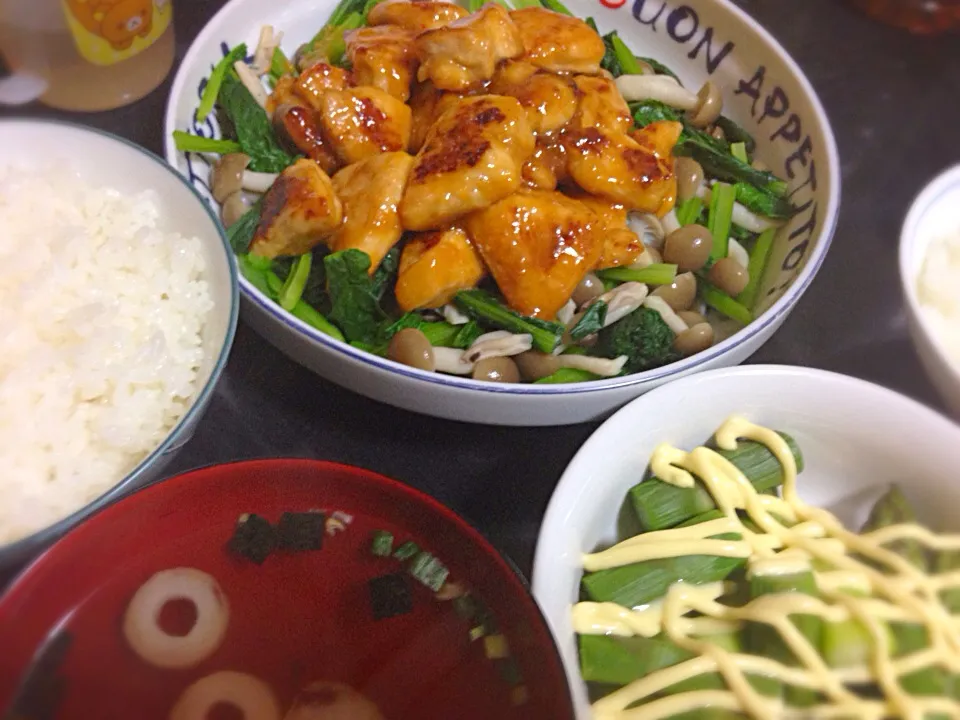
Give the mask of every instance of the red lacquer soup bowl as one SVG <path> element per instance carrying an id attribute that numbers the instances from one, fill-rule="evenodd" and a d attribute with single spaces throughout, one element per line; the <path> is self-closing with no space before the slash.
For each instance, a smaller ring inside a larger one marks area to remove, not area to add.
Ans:
<path id="1" fill-rule="evenodd" d="M 0 717 L 13 703 L 24 717 L 49 717 L 61 720 L 178 720 L 370 718 L 563 719 L 573 717 L 567 684 L 553 641 L 537 606 L 517 573 L 477 531 L 436 501 L 398 482 L 355 467 L 305 460 L 264 460 L 217 466 L 191 472 L 148 487 L 97 514 L 46 552 L 16 580 L 0 603 Z"/>

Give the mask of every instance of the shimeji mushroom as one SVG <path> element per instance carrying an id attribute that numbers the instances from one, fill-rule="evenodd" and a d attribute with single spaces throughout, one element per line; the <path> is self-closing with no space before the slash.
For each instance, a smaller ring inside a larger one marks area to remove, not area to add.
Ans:
<path id="1" fill-rule="evenodd" d="M 265 25 L 261 29 L 256 50 L 254 54 L 254 60 L 251 66 L 251 70 L 259 76 L 266 74 L 270 69 L 275 51 L 280 45 L 283 37 L 283 32 L 275 32 L 273 27 L 269 25 Z"/>
<path id="2" fill-rule="evenodd" d="M 647 100 L 655 100 L 675 108 L 687 111 L 697 108 L 699 101 L 697 95 L 683 87 L 672 77 L 665 75 L 622 75 L 616 79 L 616 85 L 624 99 L 629 102 L 637 102 Z"/>
<path id="3" fill-rule="evenodd" d="M 662 297 L 652 296 L 648 296 L 643 303 L 644 306 L 659 313 L 661 317 L 671 330 L 677 335 L 679 335 L 689 328 L 687 325 Z"/>

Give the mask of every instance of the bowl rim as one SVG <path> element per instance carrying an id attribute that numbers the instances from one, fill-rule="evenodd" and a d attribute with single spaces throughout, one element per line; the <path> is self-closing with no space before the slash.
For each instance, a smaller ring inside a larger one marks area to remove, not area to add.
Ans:
<path id="1" fill-rule="evenodd" d="M 58 128 L 102 137 L 148 159 L 173 177 L 202 207 L 212 222 L 227 260 L 227 269 L 230 282 L 229 314 L 223 342 L 208 379 L 195 395 L 186 411 L 168 432 L 160 443 L 128 472 L 123 478 L 85 505 L 50 525 L 11 543 L 0 544 L 0 557 L 7 555 L 16 557 L 30 553 L 33 549 L 46 543 L 122 497 L 167 452 L 177 449 L 176 442 L 181 440 L 180 434 L 206 407 L 226 366 L 237 328 L 239 315 L 239 287 L 237 265 L 223 227 L 209 205 L 192 185 L 173 167 L 157 154 L 119 135 L 74 121 L 26 116 L 13 118 L 0 118 L 0 135 L 8 128 L 47 125 L 53 132 Z"/>
<path id="2" fill-rule="evenodd" d="M 440 514 L 455 525 L 458 531 L 474 542 L 500 565 L 500 569 L 516 581 L 518 590 L 528 599 L 532 618 L 538 622 L 552 651 L 567 697 L 572 719 L 575 713 L 569 678 L 549 621 L 534 593 L 531 584 L 510 556 L 489 539 L 473 520 L 448 506 L 424 491 L 379 472 L 362 466 L 337 461 L 302 457 L 265 457 L 209 464 L 187 470 L 167 478 L 158 478 L 129 494 L 114 498 L 95 511 L 88 520 L 97 518 L 105 522 L 114 514 L 127 511 L 127 506 L 135 505 L 145 493 L 161 493 L 178 484 L 201 485 L 213 471 L 256 471 L 262 468 L 268 475 L 275 471 L 288 469 L 292 466 L 301 466 L 316 472 L 340 471 L 355 477 L 361 476 L 375 486 L 387 486 L 417 503 L 427 507 L 432 514 Z M 6 588 L 0 592 L 0 614 L 9 602 L 16 600 L 25 585 L 41 581 L 49 558 L 92 527 L 91 523 L 85 522 L 64 535 L 32 560 L 10 580 Z"/>
<path id="3" fill-rule="evenodd" d="M 823 383 L 838 383 L 847 387 L 852 393 L 871 396 L 877 403 L 934 427 L 938 434 L 951 437 L 960 443 L 960 427 L 939 412 L 917 400 L 884 386 L 856 377 L 823 369 L 781 364 L 757 364 L 714 369 L 682 378 L 653 390 L 631 401 L 603 422 L 580 447 L 565 468 L 547 504 L 536 542 L 531 583 L 534 596 L 539 600 L 549 583 L 548 578 L 555 577 L 555 563 L 547 562 L 547 558 L 554 558 L 557 554 L 554 548 L 547 548 L 548 534 L 555 534 L 554 528 L 560 524 L 561 513 L 570 506 L 571 500 L 583 491 L 584 481 L 581 467 L 597 452 L 593 449 L 602 444 L 606 435 L 636 411 L 636 406 L 655 406 L 671 395 L 684 394 L 691 385 L 735 378 L 776 378 L 784 383 L 801 380 Z M 565 653 L 560 651 L 572 690 L 573 682 L 583 683 L 578 668 L 567 662 Z M 552 616 L 544 612 L 558 648 L 568 640 L 554 629 Z"/>
<path id="4" fill-rule="evenodd" d="M 921 238 L 918 233 L 920 223 L 925 215 L 938 203 L 945 192 L 960 188 L 960 162 L 943 170 L 932 179 L 915 195 L 901 227 L 898 252 L 898 260 L 901 288 L 907 304 L 919 330 L 928 341 L 940 363 L 946 367 L 956 383 L 960 385 L 960 361 L 951 358 L 942 340 L 932 327 L 925 308 L 920 302 L 917 290 L 917 281 L 932 238 Z M 913 261 L 919 256 L 918 262 Z M 912 266 L 917 266 L 916 272 Z"/>
<path id="5" fill-rule="evenodd" d="M 730 0 L 709 0 L 748 29 L 781 60 L 809 100 L 813 115 L 822 129 L 830 188 L 822 230 L 809 258 L 782 296 L 758 318 L 718 344 L 698 354 L 661 367 L 625 376 L 567 384 L 541 385 L 530 383 L 499 384 L 416 369 L 386 358 L 379 357 L 322 333 L 286 311 L 265 296 L 240 273 L 239 282 L 242 295 L 286 329 L 335 354 L 377 370 L 395 373 L 408 379 L 457 391 L 475 391 L 497 395 L 560 397 L 579 394 L 608 391 L 656 382 L 695 372 L 780 323 L 805 293 L 822 265 L 832 242 L 838 222 L 841 196 L 840 159 L 834 133 L 825 109 L 814 87 L 797 63 L 776 38 L 757 21 Z M 176 169 L 181 153 L 176 149 L 172 134 L 177 129 L 176 116 L 179 99 L 184 96 L 187 75 L 198 63 L 203 47 L 223 39 L 214 36 L 215 28 L 233 14 L 235 7 L 250 0 L 228 0 L 193 40 L 177 72 L 168 97 L 164 119 L 164 152 L 168 163 Z"/>

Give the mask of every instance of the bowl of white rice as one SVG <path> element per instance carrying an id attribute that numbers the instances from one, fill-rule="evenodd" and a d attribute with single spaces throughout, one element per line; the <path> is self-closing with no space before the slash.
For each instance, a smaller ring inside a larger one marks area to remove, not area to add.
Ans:
<path id="1" fill-rule="evenodd" d="M 901 279 L 906 300 L 907 314 L 911 335 L 925 369 L 955 417 L 960 419 L 960 164 L 942 173 L 927 185 L 914 202 L 905 220 L 901 235 L 899 257 Z"/>
<path id="2" fill-rule="evenodd" d="M 98 131 L 64 123 L 33 120 L 1 120 L 0 125 L 0 468 L 0 571 L 18 565 L 97 509 L 156 478 L 163 466 L 192 435 L 226 361 L 237 323 L 238 287 L 233 257 L 219 223 L 199 195 L 159 158 L 129 142 Z"/>

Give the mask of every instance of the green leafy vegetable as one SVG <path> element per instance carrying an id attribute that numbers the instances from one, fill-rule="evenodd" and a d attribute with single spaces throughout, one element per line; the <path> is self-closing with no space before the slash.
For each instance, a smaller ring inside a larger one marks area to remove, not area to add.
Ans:
<path id="1" fill-rule="evenodd" d="M 736 301 L 752 311 L 756 305 L 762 280 L 771 255 L 776 232 L 776 228 L 770 228 L 759 236 L 749 254 L 748 273 L 749 279 L 747 285 L 741 293 L 737 296 Z"/>
<path id="2" fill-rule="evenodd" d="M 252 260 L 257 257 L 245 254 L 237 254 L 237 260 L 239 269 L 242 275 L 264 295 L 273 299 L 266 276 L 266 270 L 260 267 Z"/>
<path id="3" fill-rule="evenodd" d="M 588 336 L 597 333 L 603 328 L 606 317 L 608 306 L 606 302 L 602 301 L 597 301 L 589 306 L 569 332 L 570 338 L 575 341 L 579 341 Z"/>
<path id="4" fill-rule="evenodd" d="M 624 369 L 625 373 L 635 373 L 672 362 L 678 357 L 673 348 L 675 334 L 656 311 L 642 306 L 617 322 L 605 328 L 599 333 L 598 342 L 592 354 L 612 358 L 626 355 L 628 359 Z"/>
<path id="5" fill-rule="evenodd" d="M 730 143 L 743 143 L 748 156 L 753 154 L 756 148 L 756 142 L 752 135 L 734 121 L 722 115 L 715 123 L 723 131 L 725 139 Z"/>
<path id="6" fill-rule="evenodd" d="M 212 111 L 218 99 L 224 79 L 228 73 L 233 70 L 234 63 L 245 59 L 247 52 L 247 45 L 241 43 L 229 51 L 214 67 L 201 95 L 200 101 L 196 113 L 196 120 L 203 123 Z"/>
<path id="7" fill-rule="evenodd" d="M 610 41 L 612 45 L 621 70 L 625 74 L 635 75 L 639 74 L 643 74 L 643 69 L 636 57 L 614 30 L 610 35 Z"/>
<path id="8" fill-rule="evenodd" d="M 703 200 L 697 196 L 689 198 L 681 203 L 676 212 L 676 217 L 679 224 L 683 226 L 698 222 L 703 206 Z"/>
<path id="9" fill-rule="evenodd" d="M 290 61 L 279 47 L 276 47 L 271 58 L 271 62 L 269 72 L 270 78 L 275 82 L 284 76 L 295 74 L 295 69 Z"/>
<path id="10" fill-rule="evenodd" d="M 330 318 L 341 330 L 348 340 L 376 344 L 385 315 L 381 309 L 376 294 L 376 287 L 368 272 L 370 265 L 370 257 L 365 253 L 354 248 L 330 254 L 324 259 L 327 281 L 327 288 L 331 303 Z"/>
<path id="11" fill-rule="evenodd" d="M 656 263 L 643 268 L 617 267 L 596 271 L 597 276 L 603 280 L 612 280 L 620 282 L 637 282 L 655 285 L 670 285 L 676 277 L 678 267 L 676 264 Z"/>
<path id="12" fill-rule="evenodd" d="M 675 154 L 695 158 L 708 174 L 718 179 L 732 183 L 743 182 L 783 195 L 783 182 L 770 172 L 758 170 L 747 163 L 740 161 L 730 153 L 728 144 L 692 127 L 687 126 L 674 150 Z"/>
<path id="13" fill-rule="evenodd" d="M 534 384 L 565 384 L 583 382 L 599 379 L 601 377 L 585 370 L 573 368 L 561 368 L 549 376 L 536 380 Z"/>
<path id="14" fill-rule="evenodd" d="M 174 130 L 173 134 L 176 148 L 183 152 L 226 154 L 240 152 L 242 148 L 238 142 L 227 139 L 204 138 L 184 131 Z"/>
<path id="15" fill-rule="evenodd" d="M 758 188 L 751 184 L 740 182 L 735 185 L 736 200 L 748 209 L 757 214 L 778 219 L 788 219 L 798 211 L 788 200 L 768 190 Z"/>
<path id="16" fill-rule="evenodd" d="M 228 241 L 235 254 L 240 255 L 247 253 L 260 220 L 261 201 L 258 201 L 232 225 L 226 231 Z"/>
<path id="17" fill-rule="evenodd" d="M 554 12 L 570 16 L 574 14 L 559 1 L 561 0 L 540 0 L 543 7 Z"/>
<path id="18" fill-rule="evenodd" d="M 331 323 L 317 310 L 301 299 L 294 307 L 291 312 L 293 315 L 317 330 L 338 340 L 345 341 L 343 333 L 335 326 Z"/>
<path id="19" fill-rule="evenodd" d="M 725 293 L 709 284 L 701 278 L 699 282 L 699 292 L 702 299 L 708 306 L 743 325 L 749 324 L 753 319 L 753 314 L 749 309 Z"/>
<path id="20" fill-rule="evenodd" d="M 736 193 L 732 186 L 718 181 L 711 187 L 711 200 L 707 226 L 713 238 L 713 243 L 710 258 L 714 261 L 727 256 L 729 248 L 729 239 Z"/>
<path id="21" fill-rule="evenodd" d="M 504 305 L 493 296 L 482 290 L 469 290 L 459 292 L 455 297 L 456 304 L 479 322 L 515 333 L 526 333 L 532 336 L 534 347 L 542 352 L 550 353 L 557 347 L 564 332 L 564 328 L 561 324 L 524 316 Z"/>
<path id="22" fill-rule="evenodd" d="M 373 276 L 374 294 L 378 301 L 382 300 L 385 293 L 389 288 L 393 287 L 398 269 L 400 257 L 400 247 L 394 247 L 385 255 Z"/>
<path id="23" fill-rule="evenodd" d="M 680 121 L 682 117 L 675 109 L 662 102 L 655 100 L 647 100 L 639 102 L 631 103 L 629 107 L 633 115 L 634 121 L 638 127 L 644 127 L 654 122 L 665 121 Z"/>
<path id="24" fill-rule="evenodd" d="M 657 75 L 666 75 L 671 77 L 682 85 L 682 84 L 678 76 L 669 68 L 657 60 L 649 57 L 638 57 L 639 60 L 649 65 Z"/>
<path id="25" fill-rule="evenodd" d="M 256 101 L 232 69 L 225 75 L 219 98 L 219 103 L 233 124 L 242 151 L 251 158 L 250 169 L 259 172 L 279 173 L 293 162 L 294 158 L 279 146 L 267 113 Z"/>
<path id="26" fill-rule="evenodd" d="M 278 303 L 284 310 L 292 311 L 301 298 L 309 276 L 312 262 L 312 253 L 308 252 L 296 258 L 290 272 L 285 280 L 278 299 Z"/>
<path id="27" fill-rule="evenodd" d="M 736 158 L 742 162 L 747 163 L 749 162 L 745 143 L 741 142 L 731 143 L 731 154 Z"/>

